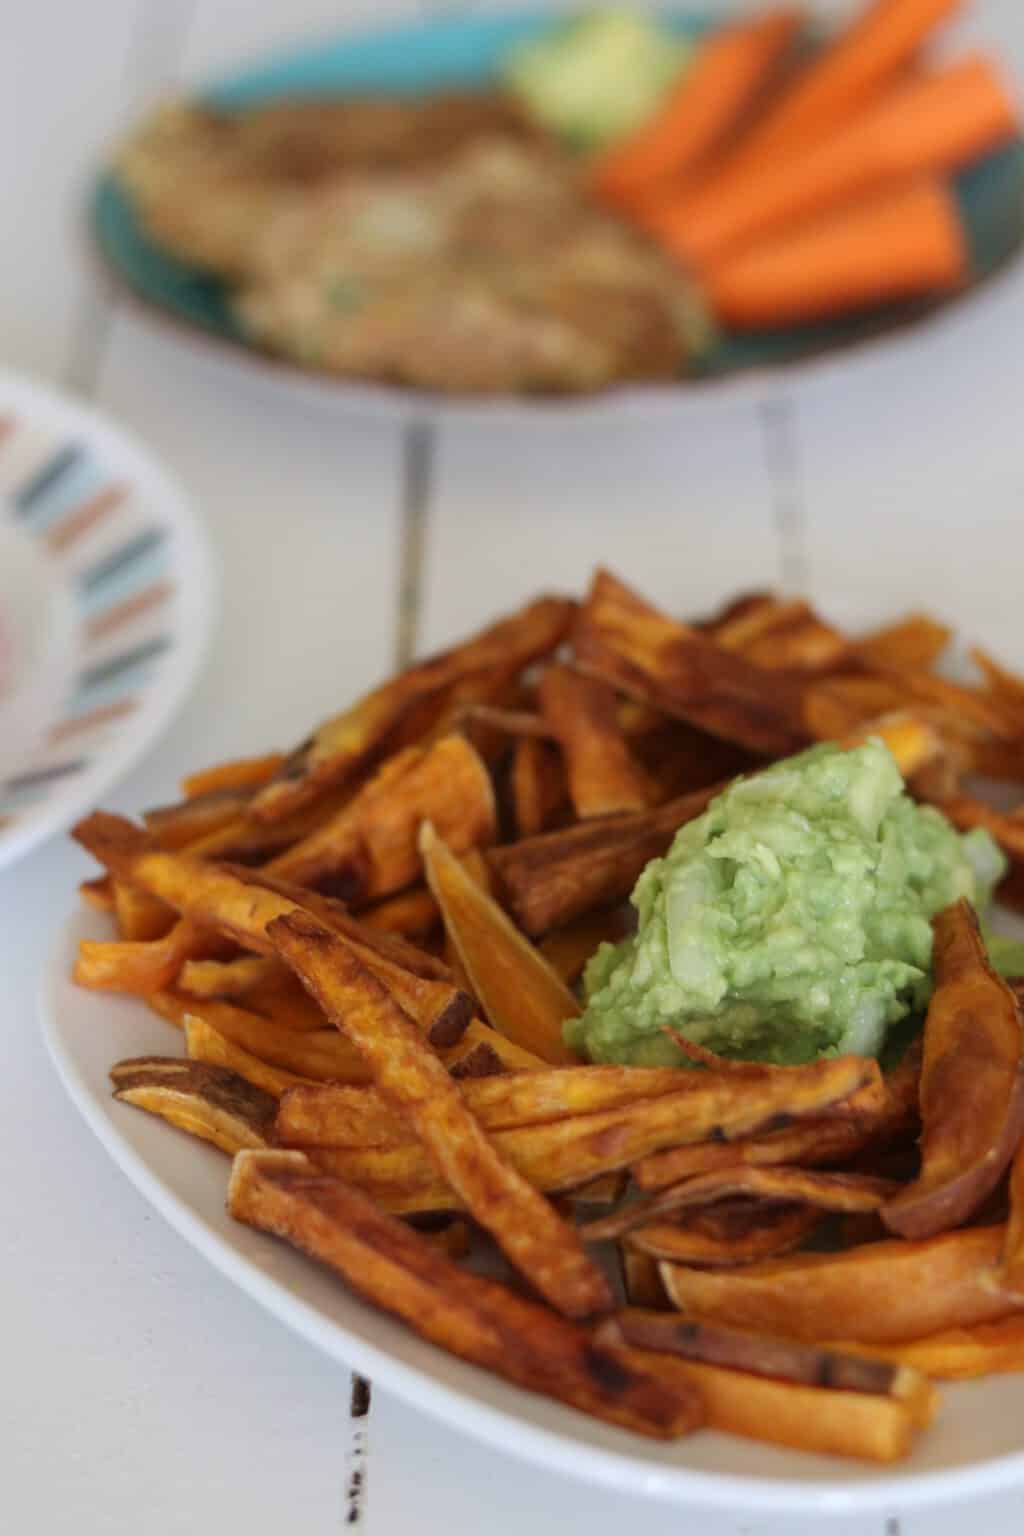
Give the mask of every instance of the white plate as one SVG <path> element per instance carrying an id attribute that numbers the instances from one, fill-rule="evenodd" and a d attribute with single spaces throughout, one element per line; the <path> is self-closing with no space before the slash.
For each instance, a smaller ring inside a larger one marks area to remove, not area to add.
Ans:
<path id="1" fill-rule="evenodd" d="M 35 382 L 0 372 L 0 868 L 73 821 L 130 768 L 167 724 L 196 678 L 210 629 L 213 586 L 209 550 L 184 493 L 143 447 L 104 418 Z"/>
<path id="2" fill-rule="evenodd" d="M 151 1053 L 180 1054 L 179 1032 L 133 1000 L 81 991 L 69 979 L 78 939 L 110 934 L 102 916 L 86 910 L 69 921 L 59 939 L 41 997 L 46 1041 L 69 1094 L 121 1169 L 188 1242 L 275 1316 L 340 1362 L 355 1368 L 425 1412 L 512 1455 L 623 1492 L 666 1499 L 688 1507 L 744 1513 L 786 1512 L 818 1522 L 828 1513 L 875 1511 L 882 1515 L 941 1505 L 1024 1483 L 1024 1376 L 1009 1376 L 943 1389 L 943 1411 L 908 1462 L 891 1470 L 794 1453 L 705 1431 L 670 1447 L 629 1435 L 511 1386 L 438 1350 L 351 1294 L 332 1275 L 282 1244 L 228 1219 L 224 1206 L 228 1163 L 221 1153 L 112 1098 L 106 1073 L 122 1057 Z M 62 1198 L 75 1198 L 70 1182 Z"/>

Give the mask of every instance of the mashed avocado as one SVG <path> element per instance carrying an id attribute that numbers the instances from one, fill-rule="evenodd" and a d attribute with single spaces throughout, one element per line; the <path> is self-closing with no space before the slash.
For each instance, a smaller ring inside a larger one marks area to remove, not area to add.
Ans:
<path id="1" fill-rule="evenodd" d="M 655 18 L 623 9 L 608 9 L 586 13 L 511 51 L 503 70 L 504 82 L 535 120 L 582 148 L 596 148 L 632 132 L 653 114 L 692 58 L 692 45 L 684 36 L 674 35 Z"/>
<path id="2" fill-rule="evenodd" d="M 640 919 L 637 934 L 618 945 L 602 944 L 585 972 L 586 1011 L 565 1025 L 567 1043 L 592 1060 L 644 1064 L 680 1062 L 681 1054 L 662 1030 L 664 1025 L 721 1054 L 785 1063 L 805 1061 L 825 1053 L 879 1053 L 889 1026 L 924 1006 L 930 993 L 931 915 L 963 895 L 983 908 L 1005 864 L 987 832 L 960 836 L 940 812 L 910 801 L 895 761 L 883 743 L 872 741 L 853 750 L 821 745 L 729 786 L 700 818 L 680 828 L 667 855 L 648 864 L 632 895 Z"/>

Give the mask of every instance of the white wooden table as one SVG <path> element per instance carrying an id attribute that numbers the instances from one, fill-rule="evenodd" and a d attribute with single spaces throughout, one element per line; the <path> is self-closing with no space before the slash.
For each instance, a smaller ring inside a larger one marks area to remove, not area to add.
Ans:
<path id="1" fill-rule="evenodd" d="M 90 276 L 80 241 L 78 204 L 102 144 L 163 86 L 201 78 L 307 24 L 332 25 L 385 10 L 383 0 L 94 0 L 88 7 L 63 0 L 0 1 L 0 359 L 85 393 L 139 432 L 176 468 L 204 509 L 223 569 L 223 607 L 207 673 L 181 718 L 109 802 L 130 812 L 169 796 L 185 767 L 295 739 L 310 721 L 387 669 L 404 641 L 433 647 L 541 586 L 578 587 L 599 558 L 678 611 L 746 585 L 784 582 L 882 613 L 924 599 L 1007 652 L 1020 648 L 1024 277 L 911 348 L 738 397 L 727 395 L 621 427 L 439 428 L 424 437 L 291 404 L 111 306 Z M 0 877 L 0 967 L 6 1047 L 0 1082 L 0 1339 L 0 1529 L 49 1536 L 176 1536 L 210 1531 L 331 1536 L 349 1520 L 345 1463 L 351 1435 L 348 1378 L 228 1286 L 170 1231 L 117 1172 L 68 1104 L 45 1057 L 34 1018 L 37 981 L 86 860 L 60 840 Z M 710 1536 L 792 1536 L 795 1521 L 718 1521 L 614 1497 L 518 1464 L 445 1430 L 377 1390 L 370 1415 L 363 1527 L 370 1535 L 584 1530 L 602 1536 L 633 1526 L 658 1536 L 690 1527 Z M 973 1527 L 994 1536 L 1019 1530 L 1016 1499 L 924 1516 L 828 1523 L 839 1536 L 947 1536 Z M 1018 0 L 991 0 L 977 8 L 972 29 L 1000 42 L 1024 76 L 1024 22 Z M 425 495 L 408 465 L 427 448 Z"/>

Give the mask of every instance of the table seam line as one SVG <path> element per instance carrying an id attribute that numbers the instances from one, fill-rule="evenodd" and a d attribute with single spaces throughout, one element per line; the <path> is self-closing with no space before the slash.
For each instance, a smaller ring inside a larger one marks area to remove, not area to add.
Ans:
<path id="1" fill-rule="evenodd" d="M 399 558 L 394 655 L 396 668 L 400 670 L 408 666 L 417 654 L 421 627 L 424 577 L 434 489 L 436 450 L 436 426 L 428 417 L 420 417 L 407 422 L 402 431 L 399 548 Z"/>
<path id="2" fill-rule="evenodd" d="M 795 399 L 789 392 L 781 391 L 761 398 L 758 407 L 764 463 L 770 489 L 771 515 L 776 544 L 776 571 L 778 584 L 786 593 L 803 593 L 807 591 L 809 576 L 807 537 L 807 510 L 799 429 L 799 410 Z"/>

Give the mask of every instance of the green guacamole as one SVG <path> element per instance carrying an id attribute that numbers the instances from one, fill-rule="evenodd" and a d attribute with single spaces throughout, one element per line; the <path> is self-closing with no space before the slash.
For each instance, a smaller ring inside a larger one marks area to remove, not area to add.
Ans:
<path id="1" fill-rule="evenodd" d="M 722 1054 L 788 1064 L 846 1052 L 879 1054 L 890 1026 L 926 1004 L 931 985 L 932 915 L 963 895 L 983 909 L 1006 865 L 987 832 L 959 835 L 942 814 L 909 799 L 895 761 L 883 743 L 873 740 L 850 751 L 825 744 L 731 784 L 699 818 L 681 828 L 666 856 L 647 865 L 631 896 L 640 920 L 636 934 L 618 945 L 603 944 L 584 973 L 586 1011 L 564 1026 L 567 1043 L 593 1061 L 670 1065 L 684 1060 L 663 1026 Z"/>

